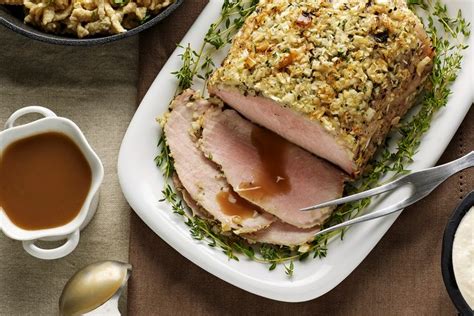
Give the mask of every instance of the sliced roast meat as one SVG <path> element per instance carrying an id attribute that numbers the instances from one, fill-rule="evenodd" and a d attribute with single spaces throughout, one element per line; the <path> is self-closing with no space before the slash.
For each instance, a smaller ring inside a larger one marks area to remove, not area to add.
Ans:
<path id="1" fill-rule="evenodd" d="M 244 233 L 240 234 L 241 237 L 252 243 L 256 242 L 293 247 L 294 246 L 298 246 L 304 244 L 313 240 L 314 236 L 320 229 L 318 226 L 306 229 L 300 228 L 284 223 L 279 220 L 276 220 L 267 227 L 252 233 Z M 177 190 L 180 192 L 184 200 L 193 213 L 193 215 L 205 219 L 212 219 L 209 214 L 198 205 L 197 204 L 182 185 L 176 174 L 173 177 L 173 181 Z"/>
<path id="2" fill-rule="evenodd" d="M 307 228 L 322 224 L 327 219 L 331 212 L 330 208 L 307 212 L 300 212 L 300 208 L 341 197 L 346 176 L 340 169 L 285 140 L 277 135 L 246 120 L 233 110 L 221 110 L 217 108 L 212 108 L 204 114 L 201 148 L 206 156 L 219 165 L 228 182 L 239 195 L 268 212 L 276 216 L 284 222 L 302 228 Z"/>
<path id="3" fill-rule="evenodd" d="M 221 223 L 224 231 L 232 230 L 237 233 L 253 232 L 268 226 L 274 221 L 274 217 L 269 214 L 260 212 L 258 208 L 253 205 L 242 203 L 234 193 L 218 168 L 213 162 L 205 158 L 203 154 L 196 146 L 197 139 L 195 131 L 196 120 L 210 107 L 210 103 L 201 99 L 191 90 L 187 90 L 177 97 L 171 105 L 171 111 L 167 118 L 164 128 L 167 143 L 174 161 L 174 166 L 180 181 L 192 199 L 215 219 Z M 238 206 L 232 209 L 233 204 Z"/>
<path id="4" fill-rule="evenodd" d="M 197 216 L 203 219 L 212 219 L 212 217 L 201 207 L 194 201 L 190 195 L 183 186 L 176 173 L 174 173 L 172 179 L 175 187 L 177 191 L 181 193 L 182 198 L 188 207 L 191 209 L 193 216 Z"/>
<path id="5" fill-rule="evenodd" d="M 279 221 L 273 223 L 268 227 L 255 233 L 243 234 L 240 236 L 252 242 L 256 242 L 288 246 L 292 247 L 301 245 L 309 242 L 313 240 L 315 235 L 320 229 L 319 227 L 308 228 L 306 229 L 298 228 L 289 224 L 284 223 Z"/>
<path id="6" fill-rule="evenodd" d="M 320 230 L 319 226 L 303 229 L 305 228 L 299 228 L 289 224 L 284 223 L 279 220 L 276 220 L 267 227 L 252 233 L 244 233 L 239 235 L 251 243 L 255 242 L 286 246 L 292 247 L 304 244 L 313 240 L 315 234 Z M 173 182 L 176 188 L 181 194 L 184 200 L 193 213 L 193 215 L 205 219 L 212 219 L 209 214 L 196 203 L 183 186 L 176 173 L 173 176 Z"/>

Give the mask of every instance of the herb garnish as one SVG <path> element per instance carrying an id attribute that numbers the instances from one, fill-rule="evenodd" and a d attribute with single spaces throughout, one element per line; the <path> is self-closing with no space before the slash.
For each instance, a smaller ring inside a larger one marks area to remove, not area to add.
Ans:
<path id="1" fill-rule="evenodd" d="M 221 15 L 217 22 L 211 24 L 200 47 L 197 51 L 192 49 L 190 45 L 183 47 L 184 51 L 180 56 L 182 60 L 182 67 L 177 71 L 172 73 L 177 77 L 179 89 L 183 90 L 190 88 L 196 78 L 200 79 L 204 81 L 203 88 L 203 93 L 207 82 L 215 67 L 211 56 L 218 50 L 231 43 L 233 35 L 241 28 L 245 20 L 255 9 L 259 1 L 257 0 L 224 0 L 221 11 Z"/>
<path id="2" fill-rule="evenodd" d="M 408 172 L 406 165 L 411 162 L 425 132 L 429 129 L 431 120 L 436 111 L 445 106 L 451 93 L 450 85 L 455 80 L 462 61 L 462 51 L 468 47 L 463 42 L 470 34 L 470 26 L 459 11 L 456 17 L 449 17 L 446 6 L 438 0 L 407 0 L 409 7 L 417 13 L 424 13 L 428 18 L 422 20 L 426 30 L 431 38 L 435 51 L 433 70 L 429 78 L 430 84 L 419 96 L 419 109 L 416 114 L 402 123 L 390 136 L 396 139 L 396 149 L 392 152 L 388 147 L 388 138 L 380 153 L 370 164 L 370 170 L 357 181 L 346 186 L 346 194 L 363 191 L 379 185 L 382 178 L 389 175 L 394 177 Z M 303 261 L 309 257 L 322 258 L 326 256 L 328 240 L 337 236 L 344 237 L 345 228 L 318 236 L 308 245 L 294 249 L 266 244 L 250 245 L 238 236 L 221 234 L 218 223 L 207 221 L 191 215 L 187 212 L 185 206 L 172 186 L 168 183 L 162 192 L 164 197 L 161 201 L 165 201 L 171 205 L 174 212 L 184 217 L 193 238 L 207 242 L 209 246 L 219 248 L 225 253 L 230 260 L 239 260 L 238 254 L 242 254 L 250 260 L 269 264 L 269 270 L 274 270 L 278 264 L 283 264 L 287 275 L 292 276 L 294 272 L 294 260 Z M 187 89 L 200 79 L 205 86 L 215 67 L 211 55 L 231 42 L 233 36 L 243 24 L 246 18 L 255 10 L 258 0 L 225 0 L 219 20 L 211 25 L 200 48 L 196 52 L 188 44 L 181 55 L 182 67 L 174 73 L 178 80 L 179 90 Z M 334 211 L 325 226 L 331 226 L 357 216 L 370 204 L 371 200 L 367 199 L 345 204 Z M 163 133 L 158 145 L 160 151 L 155 160 L 166 180 L 170 179 L 174 171 L 173 162 Z"/>

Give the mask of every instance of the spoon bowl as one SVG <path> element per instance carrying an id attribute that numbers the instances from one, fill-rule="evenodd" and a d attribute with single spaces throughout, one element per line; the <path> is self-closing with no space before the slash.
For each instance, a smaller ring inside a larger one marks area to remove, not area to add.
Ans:
<path id="1" fill-rule="evenodd" d="M 65 316 L 72 315 L 80 315 L 84 314 L 91 315 L 97 314 L 120 315 L 118 308 L 118 301 L 122 291 L 126 284 L 131 273 L 132 268 L 130 264 L 117 261 L 101 261 L 86 266 L 75 273 L 66 284 L 60 297 L 59 304 L 60 314 Z"/>

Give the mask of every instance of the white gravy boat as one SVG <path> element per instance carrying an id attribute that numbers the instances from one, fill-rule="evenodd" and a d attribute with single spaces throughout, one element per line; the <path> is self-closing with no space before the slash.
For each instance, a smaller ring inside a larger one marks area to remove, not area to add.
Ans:
<path id="1" fill-rule="evenodd" d="M 85 137 L 77 125 L 69 119 L 59 117 L 53 112 L 46 108 L 38 106 L 30 106 L 18 110 L 12 114 L 5 124 L 5 129 L 0 132 L 0 154 L 11 144 L 18 140 L 42 133 L 51 132 L 58 132 L 66 135 L 75 142 L 85 157 L 92 171 L 92 179 L 90 189 L 81 209 L 76 217 L 66 224 L 62 226 L 52 228 L 36 230 L 26 230 L 17 226 L 10 220 L 0 205 L 0 230 L 7 236 L 15 240 L 22 241 L 24 249 L 33 256 L 42 259 L 49 260 L 61 258 L 69 254 L 75 249 L 79 242 L 80 236 L 80 231 L 89 223 L 96 211 L 99 199 L 99 188 L 103 180 L 104 174 L 103 166 L 99 158 L 87 141 Z M 15 126 L 15 122 L 18 118 L 31 113 L 40 114 L 45 117 L 23 125 Z M 43 249 L 34 243 L 39 240 L 49 241 L 66 240 L 64 244 L 56 248 L 50 249 Z"/>

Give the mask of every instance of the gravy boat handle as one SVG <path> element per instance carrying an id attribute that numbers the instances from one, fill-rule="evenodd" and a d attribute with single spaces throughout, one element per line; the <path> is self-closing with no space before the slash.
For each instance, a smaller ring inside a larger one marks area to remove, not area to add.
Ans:
<path id="1" fill-rule="evenodd" d="M 79 242 L 80 236 L 80 229 L 77 229 L 72 233 L 66 236 L 67 240 L 64 244 L 56 248 L 50 249 L 44 249 L 39 247 L 35 244 L 36 240 L 23 241 L 23 249 L 31 255 L 37 258 L 47 260 L 52 260 L 61 258 L 66 256 L 72 252 L 77 246 Z"/>
<path id="2" fill-rule="evenodd" d="M 44 107 L 38 106 L 29 106 L 20 109 L 14 112 L 8 119 L 5 124 L 5 129 L 8 129 L 14 127 L 15 125 L 16 120 L 25 115 L 33 113 L 42 115 L 45 117 L 56 117 L 57 115 L 52 111 Z"/>

